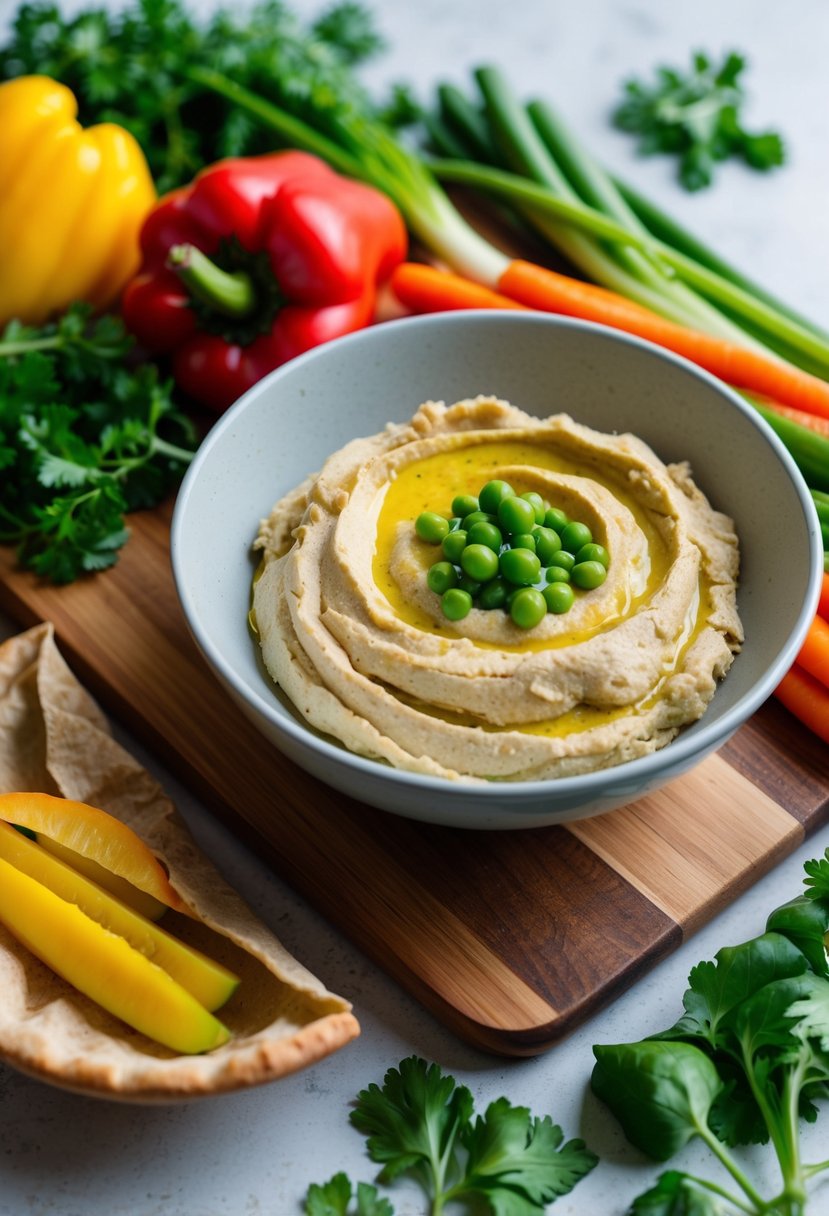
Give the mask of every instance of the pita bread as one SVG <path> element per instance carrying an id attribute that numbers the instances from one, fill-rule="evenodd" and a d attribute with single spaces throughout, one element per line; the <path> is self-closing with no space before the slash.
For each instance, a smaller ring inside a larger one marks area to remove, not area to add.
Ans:
<path id="1" fill-rule="evenodd" d="M 51 625 L 43 624 L 0 644 L 0 791 L 31 790 L 64 796 L 100 807 L 132 826 L 164 864 L 189 913 L 165 912 L 163 927 L 237 972 L 243 982 L 218 1015 L 233 1033 L 228 1044 L 202 1056 L 178 1056 L 125 1025 L 56 976 L 0 926 L 0 1059 L 43 1080 L 83 1093 L 134 1101 L 172 1101 L 233 1090 L 278 1079 L 326 1056 L 356 1036 L 360 1029 L 347 1001 L 331 993 L 282 946 L 213 868 L 152 776 L 112 738 L 105 716 L 67 668 L 56 647 Z"/>

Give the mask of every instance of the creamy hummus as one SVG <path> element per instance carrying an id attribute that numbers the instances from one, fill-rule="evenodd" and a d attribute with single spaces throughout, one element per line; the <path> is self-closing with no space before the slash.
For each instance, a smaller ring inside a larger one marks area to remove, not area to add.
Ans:
<path id="1" fill-rule="evenodd" d="M 350 443 L 327 460 L 321 471 L 277 503 L 254 542 L 263 553 L 253 592 L 253 616 L 267 670 L 307 723 L 355 752 L 403 769 L 459 780 L 523 780 L 560 777 L 615 765 L 658 749 L 703 713 L 743 640 L 736 604 L 738 544 L 732 521 L 712 508 L 693 482 L 688 464 L 666 465 L 635 436 L 602 434 L 560 414 L 540 421 L 497 399 L 481 397 L 451 405 L 427 402 L 410 422 Z M 504 479 L 520 493 L 532 491 L 586 525 L 612 556 L 604 584 L 579 596 L 569 612 L 547 615 L 531 630 L 516 627 L 507 612 L 475 608 L 461 621 L 448 621 L 425 580 L 436 550 L 416 535 L 413 522 L 422 510 L 440 510 L 456 494 L 471 494 L 493 477 Z"/>

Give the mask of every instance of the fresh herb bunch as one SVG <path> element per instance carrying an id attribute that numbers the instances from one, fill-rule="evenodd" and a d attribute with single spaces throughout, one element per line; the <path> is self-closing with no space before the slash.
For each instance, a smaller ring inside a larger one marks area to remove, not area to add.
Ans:
<path id="1" fill-rule="evenodd" d="M 781 136 L 773 131 L 750 133 L 743 125 L 740 112 L 745 100 L 740 78 L 746 64 L 744 57 L 734 52 L 728 54 L 718 68 L 706 54 L 698 52 L 694 56 L 688 73 L 664 66 L 657 69 L 655 83 L 649 85 L 637 79 L 628 80 L 624 85 L 625 99 L 615 110 L 613 118 L 619 128 L 640 136 L 639 147 L 643 154 L 667 153 L 679 155 L 679 180 L 689 192 L 701 189 L 712 184 L 716 163 L 731 157 L 740 157 L 754 169 L 766 171 L 784 162 L 784 146 Z"/>
<path id="2" fill-rule="evenodd" d="M 22 5 L 15 15 L 8 44 L 0 50 L 0 80 L 31 73 L 45 74 L 66 84 L 76 94 L 82 123 L 112 121 L 130 130 L 143 148 L 160 193 L 190 180 L 200 168 L 225 156 L 252 155 L 273 150 L 273 138 L 263 125 L 189 77 L 191 67 L 216 69 L 267 99 L 283 102 L 300 111 L 306 101 L 316 109 L 369 106 L 352 70 L 384 46 L 365 7 L 350 0 L 335 4 L 307 27 L 281 0 L 264 0 L 243 13 L 221 8 L 201 23 L 181 0 L 128 0 L 127 6 L 112 12 L 92 7 L 66 18 L 56 3 L 41 2 Z"/>
<path id="3" fill-rule="evenodd" d="M 387 1071 L 382 1087 L 372 1084 L 359 1093 L 350 1121 L 368 1137 L 367 1148 L 372 1160 L 383 1165 L 378 1180 L 388 1184 L 406 1173 L 420 1183 L 429 1199 L 429 1216 L 440 1216 L 446 1204 L 459 1202 L 492 1216 L 539 1216 L 554 1199 L 569 1192 L 597 1163 L 597 1157 L 577 1138 L 564 1143 L 562 1131 L 549 1117 L 535 1118 L 526 1107 L 513 1107 L 505 1097 L 492 1102 L 483 1115 L 473 1116 L 473 1095 L 436 1065 L 413 1055 Z M 371 1184 L 360 1183 L 355 1190 L 346 1175 L 339 1173 L 323 1184 L 311 1185 L 306 1201 L 306 1216 L 393 1216 L 393 1207 Z M 348 1207 L 354 1197 L 357 1208 Z"/>
<path id="4" fill-rule="evenodd" d="M 809 1165 L 802 1161 L 799 1120 L 816 1121 L 818 1100 L 829 1098 L 829 966 L 825 947 L 829 930 L 829 850 L 823 859 L 807 863 L 805 893 L 772 912 L 762 936 L 718 952 L 714 961 L 702 962 L 692 970 L 683 1002 L 685 1013 L 672 1028 L 637 1043 L 596 1046 L 592 1087 L 620 1121 L 629 1140 L 654 1159 L 665 1162 L 696 1136 L 707 1144 L 742 1192 L 732 1195 L 721 1185 L 673 1169 L 662 1175 L 655 1186 L 633 1203 L 632 1216 L 762 1216 L 804 1216 L 811 1179 L 829 1168 L 829 1159 Z M 736 1145 L 772 1144 L 779 1166 L 783 1186 L 776 1196 L 763 1197 L 729 1150 Z"/>
<path id="5" fill-rule="evenodd" d="M 192 422 L 174 405 L 169 384 L 160 380 L 155 366 L 128 364 L 133 341 L 117 317 L 105 316 L 92 320 L 87 305 L 75 304 L 55 323 L 36 330 L 13 321 L 0 339 L 0 542 L 17 544 L 20 564 L 57 583 L 68 583 L 84 573 L 112 566 L 128 536 L 123 514 L 134 509 L 154 506 L 175 485 L 192 457 L 196 436 Z"/>

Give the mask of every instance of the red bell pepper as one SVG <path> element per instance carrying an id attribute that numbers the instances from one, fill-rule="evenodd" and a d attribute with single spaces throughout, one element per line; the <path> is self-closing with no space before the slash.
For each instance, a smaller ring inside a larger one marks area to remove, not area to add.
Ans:
<path id="1" fill-rule="evenodd" d="M 150 353 L 171 356 L 173 376 L 188 396 L 221 412 L 267 372 L 316 345 L 365 326 L 373 319 L 378 287 L 407 253 L 406 225 L 392 202 L 375 188 L 340 176 L 321 160 L 304 152 L 286 151 L 265 156 L 221 161 L 198 174 L 191 185 L 168 194 L 147 217 L 141 232 L 142 267 L 123 293 L 122 308 L 125 324 Z"/>

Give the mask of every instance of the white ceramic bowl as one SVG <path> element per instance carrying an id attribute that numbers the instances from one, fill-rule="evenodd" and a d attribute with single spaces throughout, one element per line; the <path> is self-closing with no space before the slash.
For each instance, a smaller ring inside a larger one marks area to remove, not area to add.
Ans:
<path id="1" fill-rule="evenodd" d="M 541 826 L 601 813 L 631 801 L 683 773 L 721 745 L 763 703 L 795 657 L 816 606 L 822 562 L 817 518 L 805 484 L 781 442 L 748 405 L 709 375 L 651 345 L 602 327 L 531 313 L 461 312 L 389 322 L 318 348 L 266 376 L 226 413 L 207 435 L 181 487 L 172 524 L 172 562 L 178 593 L 193 637 L 224 687 L 263 735 L 293 761 L 337 789 L 389 812 L 444 825 L 489 829 Z M 697 483 L 718 509 L 734 517 L 741 541 L 742 565 L 738 602 L 746 634 L 745 645 L 704 716 L 662 750 L 611 769 L 563 779 L 467 786 L 442 779 L 403 772 L 355 755 L 305 726 L 269 681 L 246 623 L 255 559 L 249 550 L 259 522 L 276 500 L 348 440 L 380 431 L 388 421 L 406 421 L 424 399 L 452 401 L 480 393 L 496 395 L 539 417 L 563 410 L 601 431 L 632 431 L 650 444 L 665 462 L 689 459 Z"/>

